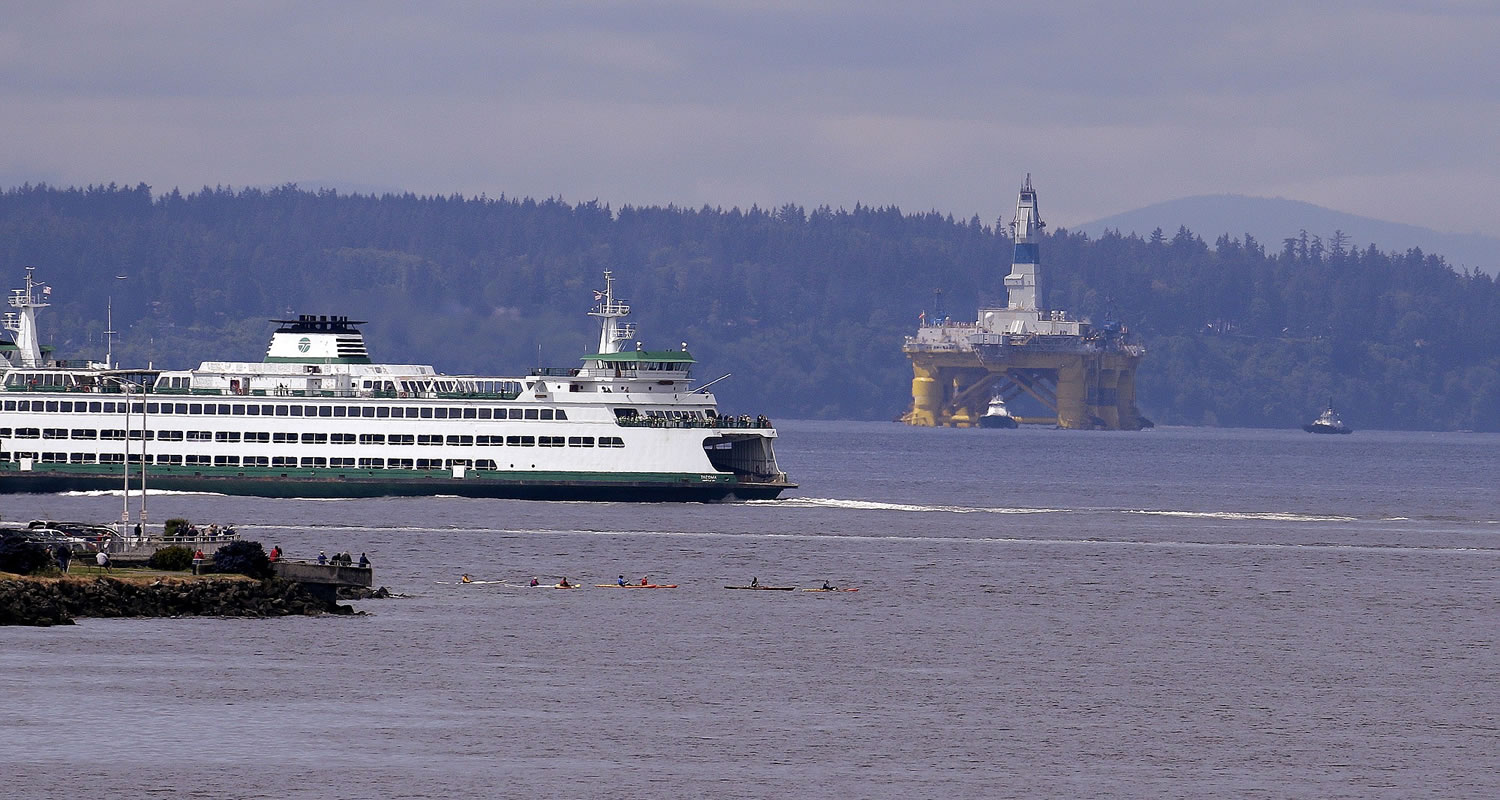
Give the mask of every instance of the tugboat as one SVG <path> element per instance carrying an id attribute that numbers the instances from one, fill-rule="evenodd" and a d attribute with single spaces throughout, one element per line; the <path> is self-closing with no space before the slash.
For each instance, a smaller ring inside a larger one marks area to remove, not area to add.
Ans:
<path id="1" fill-rule="evenodd" d="M 1018 423 L 1008 410 L 1002 395 L 997 393 L 991 400 L 986 411 L 979 419 L 979 427 L 983 428 L 1004 429 L 1013 429 L 1018 427 Z"/>
<path id="2" fill-rule="evenodd" d="M 1334 408 L 1330 399 L 1328 407 L 1312 422 L 1303 426 L 1303 430 L 1309 433 L 1322 434 L 1349 434 L 1354 431 L 1345 425 Z"/>

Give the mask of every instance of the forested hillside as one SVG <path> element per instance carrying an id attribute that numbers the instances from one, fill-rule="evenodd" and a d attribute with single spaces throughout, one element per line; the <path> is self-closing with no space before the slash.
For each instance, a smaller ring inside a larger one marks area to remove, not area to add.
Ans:
<path id="1" fill-rule="evenodd" d="M 153 196 L 148 186 L 74 189 L 28 186 L 0 193 L 0 286 L 18 286 L 26 264 L 55 289 L 42 326 L 59 355 L 102 357 L 106 299 L 113 299 L 117 361 L 182 367 L 206 358 L 259 360 L 271 328 L 266 319 L 297 313 L 341 313 L 362 320 L 376 359 L 433 364 L 447 372 L 511 373 L 539 364 L 572 365 L 595 345 L 596 328 L 585 314 L 605 268 L 615 270 L 647 347 L 690 346 L 702 381 L 733 372 L 714 388 L 726 411 L 798 417 L 892 419 L 909 404 L 910 371 L 900 344 L 941 288 L 945 313 L 970 320 L 980 302 L 1001 302 L 1011 249 L 1003 225 L 860 206 L 851 210 L 638 208 L 499 198 L 337 195 L 288 187 L 268 191 L 216 189 Z M 1184 228 L 1171 237 L 1089 237 L 1058 230 L 1042 243 L 1047 305 L 1094 317 L 1115 316 L 1141 336 L 1149 351 L 1138 380 L 1141 408 L 1157 422 L 1286 427 L 1306 422 L 1331 396 L 1355 427 L 1500 430 L 1500 291 L 1489 276 L 1456 273 L 1438 255 L 1354 246 L 1332 232 L 1265 246 L 1249 238 L 1221 238 L 1211 246 Z"/>

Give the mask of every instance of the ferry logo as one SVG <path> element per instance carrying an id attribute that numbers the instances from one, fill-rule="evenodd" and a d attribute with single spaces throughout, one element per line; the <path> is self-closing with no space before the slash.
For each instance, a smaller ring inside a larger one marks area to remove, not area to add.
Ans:
<path id="1" fill-rule="evenodd" d="M 305 353 L 309 351 L 311 343 L 310 338 L 306 337 L 302 337 L 298 342 L 298 348 L 300 352 Z"/>

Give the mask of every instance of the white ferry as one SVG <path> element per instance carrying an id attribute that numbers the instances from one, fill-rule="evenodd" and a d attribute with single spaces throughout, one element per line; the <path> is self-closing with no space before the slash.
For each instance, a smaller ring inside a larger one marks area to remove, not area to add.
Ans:
<path id="1" fill-rule="evenodd" d="M 707 384 L 694 390 L 688 350 L 643 351 L 631 323 L 621 322 L 631 309 L 615 297 L 610 271 L 590 313 L 601 321 L 598 352 L 583 356 L 579 369 L 537 369 L 521 377 L 449 376 L 424 365 L 373 363 L 356 321 L 340 316 L 303 316 L 278 322 L 263 362 L 209 361 L 191 370 L 119 369 L 106 362 L 65 362 L 43 358 L 35 314 L 47 306 L 51 289 L 36 283 L 28 267 L 25 289 L 12 291 L 3 326 L 14 338 L 0 341 L 0 493 L 115 489 L 138 476 L 152 488 L 274 497 L 347 497 L 413 495 L 632 501 L 700 501 L 770 499 L 795 486 L 777 464 L 772 445 L 778 433 L 764 417 L 721 416 Z"/>

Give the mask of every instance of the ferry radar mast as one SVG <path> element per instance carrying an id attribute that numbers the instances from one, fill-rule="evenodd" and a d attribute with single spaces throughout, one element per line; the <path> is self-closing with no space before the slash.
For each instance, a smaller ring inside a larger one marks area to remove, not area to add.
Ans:
<path id="1" fill-rule="evenodd" d="M 630 313 L 630 306 L 616 300 L 613 294 L 613 279 L 611 270 L 605 270 L 604 275 L 606 282 L 606 290 L 594 292 L 597 305 L 588 314 L 601 318 L 601 330 L 598 354 L 610 354 L 620 352 L 621 343 L 633 339 L 636 332 L 635 324 L 618 322 Z"/>
<path id="2" fill-rule="evenodd" d="M 13 289 L 7 303 L 18 311 L 5 313 L 3 327 L 14 334 L 17 350 L 14 367 L 42 367 L 41 349 L 36 328 L 36 310 L 51 306 L 43 299 L 38 298 L 33 274 L 35 267 L 26 265 L 25 289 Z M 51 294 L 51 286 L 41 285 L 40 294 L 44 297 Z"/>

